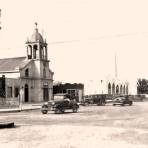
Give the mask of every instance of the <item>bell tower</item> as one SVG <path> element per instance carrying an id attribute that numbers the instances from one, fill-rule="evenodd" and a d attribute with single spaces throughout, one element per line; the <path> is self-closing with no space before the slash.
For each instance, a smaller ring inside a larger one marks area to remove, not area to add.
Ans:
<path id="1" fill-rule="evenodd" d="M 35 28 L 33 33 L 30 38 L 28 38 L 26 43 L 27 45 L 27 60 L 31 60 L 34 61 L 35 68 L 34 69 L 32 73 L 32 74 L 34 78 L 43 79 L 52 79 L 52 74 L 50 73 L 49 64 L 48 55 L 48 51 L 47 46 L 46 39 L 43 39 L 42 35 L 39 33 L 37 23 L 35 23 Z"/>
<path id="2" fill-rule="evenodd" d="M 46 40 L 44 40 L 42 36 L 39 32 L 37 26 L 39 24 L 35 23 L 35 27 L 34 32 L 29 40 L 28 38 L 26 43 L 27 45 L 27 59 L 30 59 L 43 60 L 47 61 L 48 60 L 47 45 Z"/>

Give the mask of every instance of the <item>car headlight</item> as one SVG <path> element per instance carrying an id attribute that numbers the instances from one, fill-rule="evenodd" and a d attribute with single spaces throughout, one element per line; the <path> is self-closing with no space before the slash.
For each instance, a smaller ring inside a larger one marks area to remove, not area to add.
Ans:
<path id="1" fill-rule="evenodd" d="M 48 105 L 48 102 L 43 103 L 46 105 Z"/>
<path id="2" fill-rule="evenodd" d="M 52 105 L 55 105 L 55 102 L 52 102 Z"/>

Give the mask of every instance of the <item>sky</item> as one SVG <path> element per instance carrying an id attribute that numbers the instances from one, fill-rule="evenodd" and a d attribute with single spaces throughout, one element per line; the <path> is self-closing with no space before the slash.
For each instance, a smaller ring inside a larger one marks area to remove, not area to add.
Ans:
<path id="1" fill-rule="evenodd" d="M 147 8 L 148 4 L 148 0 L 79 0 L 12 0 L 14 1 L 6 0 L 0 0 L 0 7 L 2 10 L 2 15 L 1 20 L 2 30 L 0 30 L 0 58 L 22 56 L 26 55 L 26 47 L 25 43 L 28 37 L 30 37 L 35 27 L 34 23 L 37 22 L 39 31 L 48 42 L 48 56 L 50 60 L 50 67 L 54 74 L 54 81 L 83 83 L 92 82 L 100 82 L 101 79 L 110 76 L 115 77 L 115 52 L 117 56 L 118 79 L 125 79 L 129 81 L 136 81 L 137 78 L 144 78 L 148 79 L 148 70 L 147 66 L 148 60 L 148 10 Z"/>

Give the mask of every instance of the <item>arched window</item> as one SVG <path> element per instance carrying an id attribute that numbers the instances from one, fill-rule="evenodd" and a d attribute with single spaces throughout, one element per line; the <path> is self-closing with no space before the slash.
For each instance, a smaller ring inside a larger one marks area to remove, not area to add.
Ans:
<path id="1" fill-rule="evenodd" d="M 111 84 L 109 82 L 108 87 L 108 94 L 111 94 Z"/>
<path id="2" fill-rule="evenodd" d="M 112 93 L 114 96 L 115 92 L 115 84 L 113 82 L 112 89 Z"/>
<path id="3" fill-rule="evenodd" d="M 123 90 L 123 94 L 125 94 L 125 86 L 124 84 Z"/>
<path id="4" fill-rule="evenodd" d="M 38 50 L 37 45 L 34 45 L 33 47 L 34 55 L 34 59 L 36 59 L 37 53 L 37 48 Z"/>
<path id="5" fill-rule="evenodd" d="M 128 94 L 128 86 L 126 86 L 126 94 Z"/>
<path id="6" fill-rule="evenodd" d="M 44 46 L 40 45 L 40 58 L 43 59 L 43 47 Z"/>
<path id="7" fill-rule="evenodd" d="M 47 47 L 45 47 L 45 60 L 47 60 Z"/>
<path id="8" fill-rule="evenodd" d="M 44 51 L 42 52 L 44 52 L 43 59 L 46 59 L 46 47 L 43 48 Z"/>
<path id="9" fill-rule="evenodd" d="M 32 46 L 30 44 L 27 48 L 28 59 L 32 59 Z"/>
<path id="10" fill-rule="evenodd" d="M 116 94 L 119 94 L 119 86 L 117 84 L 116 89 Z"/>
<path id="11" fill-rule="evenodd" d="M 122 94 L 123 93 L 122 88 L 122 84 L 120 87 L 120 94 Z"/>
<path id="12" fill-rule="evenodd" d="M 29 77 L 29 69 L 26 69 L 25 72 L 25 77 Z"/>

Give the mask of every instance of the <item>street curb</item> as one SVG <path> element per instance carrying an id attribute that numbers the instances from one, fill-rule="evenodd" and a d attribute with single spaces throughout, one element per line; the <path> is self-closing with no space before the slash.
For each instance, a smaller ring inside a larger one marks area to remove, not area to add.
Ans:
<path id="1" fill-rule="evenodd" d="M 8 113 L 19 112 L 33 110 L 39 110 L 41 108 L 31 108 L 27 109 L 21 109 L 23 110 L 18 109 L 6 110 L 0 110 L 0 113 Z"/>

